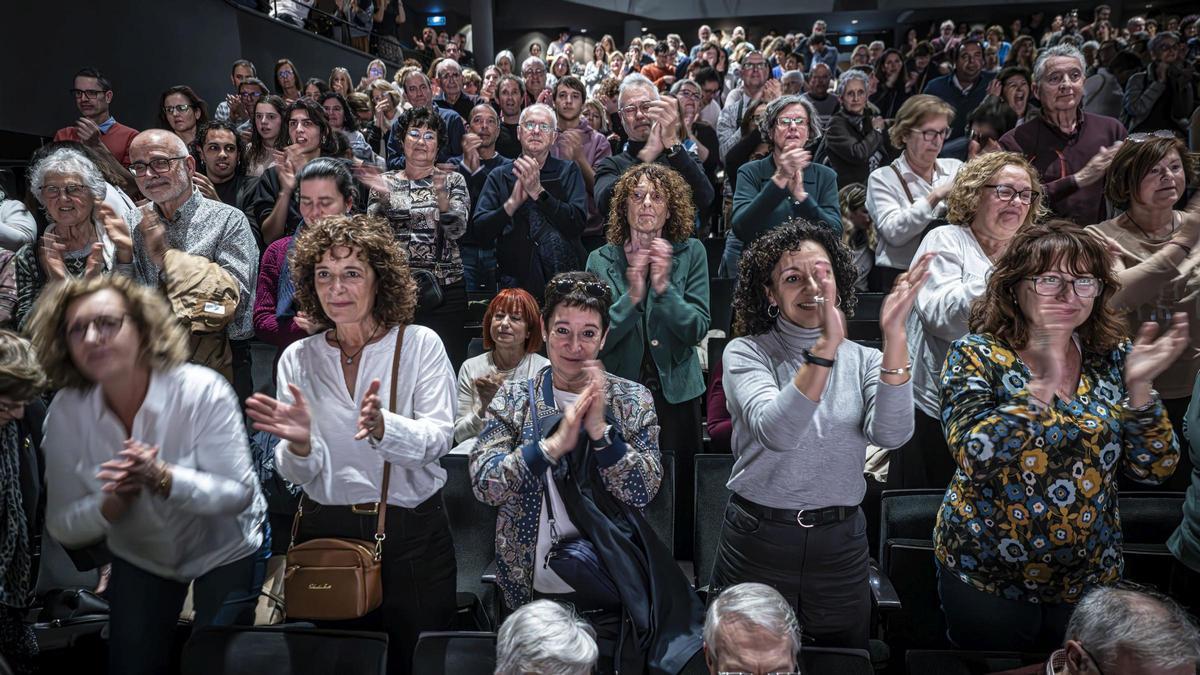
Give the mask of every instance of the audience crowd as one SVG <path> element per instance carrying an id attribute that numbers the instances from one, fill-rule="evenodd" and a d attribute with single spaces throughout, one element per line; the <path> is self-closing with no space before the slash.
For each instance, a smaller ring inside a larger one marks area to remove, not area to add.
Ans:
<path id="1" fill-rule="evenodd" d="M 194 628 L 254 624 L 261 591 L 279 569 L 288 619 L 388 634 L 388 673 L 411 673 L 418 634 L 456 625 L 460 570 L 443 488 L 458 478 L 495 511 L 496 673 L 799 672 L 808 645 L 867 650 L 873 637 L 871 503 L 883 488 L 931 488 L 944 494 L 930 534 L 948 645 L 1047 656 L 1027 672 L 1195 672 L 1200 654 L 1200 204 L 1200 16 L 1117 16 L 1105 5 L 1055 16 L 1039 12 L 1006 25 L 949 21 L 842 52 L 823 20 L 802 31 L 754 36 L 700 25 L 694 45 L 678 35 L 573 41 L 569 30 L 522 53 L 471 54 L 464 35 L 429 29 L 407 40 L 401 1 L 339 1 L 332 19 L 303 0 L 278 1 L 270 15 L 380 56 L 360 75 L 342 67 L 306 80 L 292 61 L 231 63 L 228 95 L 209 103 L 183 82 L 160 93 L 156 128 L 139 131 L 117 121 L 134 106 L 102 71 L 82 66 L 69 86 L 78 114 L 30 157 L 23 194 L 0 195 L 0 653 L 16 674 L 38 673 L 38 646 L 29 611 L 39 603 L 39 551 L 61 546 L 80 570 L 97 570 L 109 615 L 108 673 L 167 673 L 186 596 Z M 1131 490 L 1188 491 L 1170 526 L 1171 571 L 1156 591 L 1127 585 L 1119 493 Z M 730 498 L 718 522 L 695 513 L 696 454 L 731 452 Z M 699 531 L 718 533 L 711 569 L 684 576 Z M 660 538 L 649 507 L 670 499 L 674 537 Z M 351 561 L 364 569 L 354 597 L 338 575 Z M 464 454 L 466 476 L 450 476 L 441 459 Z"/>

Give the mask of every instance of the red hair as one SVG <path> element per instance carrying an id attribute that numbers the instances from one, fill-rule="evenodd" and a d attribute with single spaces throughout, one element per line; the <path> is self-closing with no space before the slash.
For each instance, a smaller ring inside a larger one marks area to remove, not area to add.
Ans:
<path id="1" fill-rule="evenodd" d="M 520 288 L 501 289 L 489 304 L 482 321 L 482 337 L 485 350 L 491 350 L 496 348 L 489 331 L 494 315 L 501 311 L 520 315 L 526 323 L 528 334 L 525 348 L 527 353 L 535 353 L 541 349 L 544 341 L 538 303 L 531 294 Z"/>

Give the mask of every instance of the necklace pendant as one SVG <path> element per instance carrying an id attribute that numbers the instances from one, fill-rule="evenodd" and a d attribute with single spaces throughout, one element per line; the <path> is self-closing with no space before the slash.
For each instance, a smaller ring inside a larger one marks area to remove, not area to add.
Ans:
<path id="1" fill-rule="evenodd" d="M 346 356 L 345 361 L 346 365 L 353 365 L 354 361 L 354 357 L 352 356 Z"/>

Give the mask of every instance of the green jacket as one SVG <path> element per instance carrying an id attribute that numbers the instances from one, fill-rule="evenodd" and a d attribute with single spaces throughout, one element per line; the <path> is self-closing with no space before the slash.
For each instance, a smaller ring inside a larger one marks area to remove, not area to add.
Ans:
<path id="1" fill-rule="evenodd" d="M 802 217 L 815 225 L 824 224 L 840 236 L 842 231 L 837 181 L 837 174 L 827 166 L 811 164 L 803 170 L 803 179 L 807 199 L 797 205 L 787 190 L 777 186 L 771 179 L 776 169 L 773 154 L 760 159 L 748 162 L 739 169 L 732 205 L 731 224 L 734 233 L 747 247 L 763 234 L 777 227 L 792 217 Z"/>
<path id="2" fill-rule="evenodd" d="M 1185 414 L 1183 433 L 1190 445 L 1189 454 L 1192 466 L 1191 482 L 1186 494 L 1183 510 L 1183 519 L 1177 529 L 1169 539 L 1167 545 L 1174 556 L 1193 571 L 1200 572 L 1200 378 L 1198 378 L 1191 397 L 1191 402 Z"/>
<path id="3" fill-rule="evenodd" d="M 590 253 L 586 269 L 595 273 L 613 289 L 616 300 L 610 309 L 610 329 L 600 357 L 608 371 L 623 378 L 639 382 L 645 343 L 649 340 L 652 358 L 657 368 L 664 398 L 671 403 L 678 403 L 698 397 L 705 391 L 705 385 L 695 347 L 706 335 L 710 325 L 708 268 L 705 249 L 699 240 L 693 238 L 675 245 L 669 288 L 662 295 L 655 293 L 649 282 L 645 299 L 636 306 L 630 301 L 626 276 L 628 262 L 623 247 L 607 244 Z"/>

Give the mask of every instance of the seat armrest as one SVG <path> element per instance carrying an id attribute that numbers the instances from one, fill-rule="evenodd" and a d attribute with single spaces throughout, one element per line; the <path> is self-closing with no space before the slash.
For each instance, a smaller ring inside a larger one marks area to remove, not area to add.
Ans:
<path id="1" fill-rule="evenodd" d="M 488 564 L 488 565 L 481 574 L 481 583 L 495 585 L 497 581 L 497 565 L 495 560 L 494 560 Z"/>
<path id="2" fill-rule="evenodd" d="M 897 611 L 901 609 L 901 601 L 894 586 L 886 574 L 880 569 L 875 561 L 871 560 L 869 564 L 869 574 L 868 578 L 874 607 L 883 612 Z"/>

